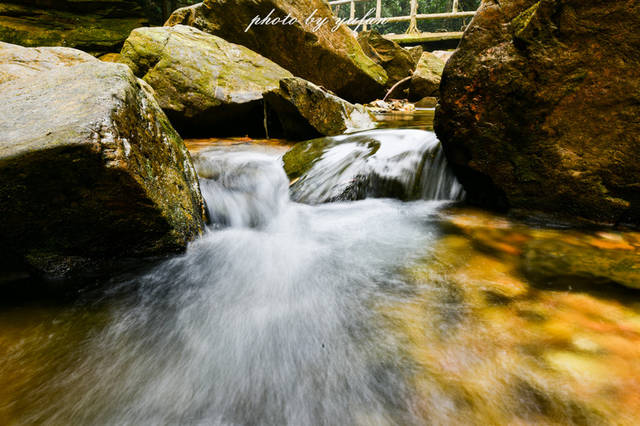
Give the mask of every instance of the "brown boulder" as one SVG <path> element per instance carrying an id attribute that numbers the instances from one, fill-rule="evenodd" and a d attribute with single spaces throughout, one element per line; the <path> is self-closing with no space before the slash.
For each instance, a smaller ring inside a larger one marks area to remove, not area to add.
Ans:
<path id="1" fill-rule="evenodd" d="M 169 26 L 180 24 L 189 25 L 232 42 L 245 46 L 273 61 L 297 76 L 324 87 L 349 101 L 364 102 L 383 96 L 387 77 L 385 71 L 364 54 L 355 37 L 345 25 L 334 31 L 333 12 L 323 0 L 310 0 L 302 2 L 287 0 L 266 0 L 258 2 L 251 0 L 226 1 L 222 0 L 207 0 L 203 3 L 176 10 L 165 24 Z M 284 18 L 288 15 L 298 20 L 293 25 L 254 25 L 245 31 L 255 17 L 267 17 L 270 13 L 272 18 Z M 326 23 L 316 29 L 313 24 L 304 22 L 312 15 L 317 19 L 327 19 Z"/>
<path id="2" fill-rule="evenodd" d="M 442 80 L 440 102 L 436 114 L 435 126 L 450 161 L 472 201 L 486 205 L 530 211 L 534 210 L 601 223 L 613 224 L 622 223 L 640 225 L 640 45 L 640 3 L 623 0 L 602 1 L 588 0 L 493 0 L 484 2 L 466 32 L 458 49 L 447 63 Z"/>
<path id="3" fill-rule="evenodd" d="M 416 59 L 417 50 L 409 51 L 394 41 L 385 39 L 382 35 L 377 32 L 372 30 L 359 32 L 357 39 L 359 43 L 366 55 L 376 63 L 383 67 L 388 76 L 387 86 L 390 87 L 399 81 L 409 76 L 411 76 L 416 67 L 419 57 Z M 419 47 L 420 55 L 423 48 Z"/>

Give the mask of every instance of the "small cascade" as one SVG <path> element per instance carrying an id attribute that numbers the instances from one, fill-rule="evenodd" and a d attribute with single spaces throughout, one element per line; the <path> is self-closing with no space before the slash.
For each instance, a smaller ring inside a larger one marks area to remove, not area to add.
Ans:
<path id="1" fill-rule="evenodd" d="M 199 155 L 195 157 L 194 162 L 200 178 L 200 187 L 207 204 L 208 212 L 214 227 L 243 227 L 260 228 L 265 226 L 284 209 L 289 200 L 288 180 L 281 166 L 271 156 L 260 153 L 234 152 L 217 152 L 206 155 Z"/>
<path id="2" fill-rule="evenodd" d="M 314 159 L 311 166 L 291 187 L 292 198 L 296 201 L 312 204 L 342 200 L 355 200 L 367 198 L 395 198 L 403 200 L 460 200 L 465 193 L 448 166 L 439 141 L 433 132 L 410 129 L 389 129 L 387 130 L 375 130 L 349 135 L 318 139 L 304 143 L 307 147 L 297 149 L 318 150 L 320 154 Z M 285 163 L 289 159 L 285 155 Z"/>

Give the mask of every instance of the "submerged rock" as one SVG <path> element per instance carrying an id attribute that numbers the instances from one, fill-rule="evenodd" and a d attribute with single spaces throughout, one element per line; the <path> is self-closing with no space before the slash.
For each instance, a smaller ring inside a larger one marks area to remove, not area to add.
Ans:
<path id="1" fill-rule="evenodd" d="M 12 44 L 0 42 L 0 84 L 18 78 L 29 76 L 36 75 L 43 71 L 63 66 L 71 66 L 79 63 L 97 61 L 94 57 L 84 52 L 74 49 L 62 47 L 54 47 L 28 48 Z"/>
<path id="2" fill-rule="evenodd" d="M 145 11 L 137 0 L 85 0 L 81 1 L 67 0 L 8 0 L 0 3 L 0 40 L 10 43 L 31 47 L 42 46 L 61 46 L 74 47 L 95 54 L 118 51 L 132 29 L 149 24 Z"/>
<path id="3" fill-rule="evenodd" d="M 387 86 L 390 87 L 399 81 L 407 77 L 411 76 L 415 69 L 423 49 L 418 46 L 419 54 L 415 47 L 413 51 L 406 50 L 394 41 L 385 39 L 382 35 L 377 32 L 372 30 L 367 31 L 361 31 L 358 35 L 358 41 L 364 52 L 368 56 L 376 63 L 383 67 L 388 76 Z"/>
<path id="4" fill-rule="evenodd" d="M 431 200 L 458 200 L 463 194 L 459 185 L 448 168 L 438 140 L 433 133 L 420 130 L 376 130 L 328 138 L 321 138 L 298 143 L 283 156 L 285 172 L 292 179 L 291 196 L 293 200 L 313 204 L 342 200 L 357 200 L 369 197 L 387 197 L 408 200 L 422 199 Z"/>
<path id="5" fill-rule="evenodd" d="M 374 124 L 372 115 L 360 104 L 353 105 L 313 84 L 300 78 L 287 78 L 280 81 L 279 88 L 264 93 L 264 100 L 266 104 L 267 118 L 270 136 L 281 136 L 288 139 L 296 140 L 309 139 L 324 135 L 328 136 L 373 128 Z"/>
<path id="6" fill-rule="evenodd" d="M 285 0 L 267 0 L 259 2 L 252 0 L 239 0 L 231 2 L 222 0 L 207 0 L 202 3 L 175 11 L 165 25 L 187 24 L 223 38 L 229 42 L 241 44 L 270 59 L 294 74 L 334 92 L 339 96 L 353 102 L 365 102 L 383 96 L 387 76 L 382 68 L 365 55 L 355 37 L 345 25 L 333 32 L 334 16 L 329 6 L 323 0 L 311 0 L 300 2 Z M 290 25 L 248 25 L 257 17 L 263 18 L 269 15 L 273 18 L 284 18 L 288 15 L 298 21 Z M 328 19 L 324 25 L 317 26 L 306 22 L 311 15 L 316 19 Z"/>
<path id="7" fill-rule="evenodd" d="M 416 405 L 430 421 L 448 424 L 453 418 L 464 424 L 599 424 L 634 423 L 640 414 L 640 406 L 634 403 L 640 370 L 637 360 L 640 355 L 640 293 L 615 286 L 602 286 L 594 279 L 592 290 L 540 286 L 521 274 L 521 256 L 511 251 L 492 251 L 488 247 L 545 245 L 571 236 L 587 244 L 600 244 L 603 249 L 600 253 L 588 251 L 594 261 L 609 257 L 604 248 L 608 242 L 613 251 L 624 250 L 630 242 L 640 243 L 640 239 L 626 233 L 592 236 L 588 233 L 526 226 L 486 212 L 464 208 L 462 214 L 458 211 L 443 212 L 461 232 L 443 232 L 435 235 L 435 243 L 406 271 L 413 284 L 410 298 L 381 306 L 393 329 L 402 330 L 408 343 L 405 351 L 416 363 L 412 379 L 417 390 Z M 470 404 L 456 404 L 460 400 L 475 401 Z"/>
<path id="8" fill-rule="evenodd" d="M 171 27 L 140 28 L 133 31 L 123 46 L 121 61 L 131 67 L 135 75 L 142 78 L 154 88 L 159 103 L 176 127 L 184 134 L 229 135 L 264 134 L 263 92 L 278 88 L 280 79 L 292 77 L 290 73 L 273 62 L 242 46 L 230 43 L 218 37 L 188 26 L 178 25 Z"/>
<path id="9" fill-rule="evenodd" d="M 609 242 L 610 247 L 601 247 L 584 243 L 580 241 L 564 242 L 561 238 L 553 239 L 540 239 L 530 242 L 525 248 L 523 266 L 525 273 L 532 279 L 543 284 L 557 285 L 566 284 L 576 288 L 586 284 L 594 286 L 600 283 L 616 283 L 631 288 L 640 289 L 640 249 L 629 245 L 615 244 Z"/>
<path id="10" fill-rule="evenodd" d="M 473 202 L 494 207 L 542 211 L 556 215 L 609 224 L 626 223 L 640 225 L 640 120 L 640 43 L 634 28 L 640 28 L 640 3 L 620 0 L 605 2 L 590 0 L 507 0 L 484 2 L 466 32 L 457 51 L 447 63 L 442 81 L 440 105 L 436 113 L 436 129 L 449 159 Z"/>
<path id="11" fill-rule="evenodd" d="M 532 227 L 520 222 L 466 207 L 450 212 L 448 225 L 471 240 L 476 249 L 506 261 L 512 261 L 518 265 L 518 271 L 539 288 L 599 292 L 606 290 L 615 290 L 617 284 L 630 288 L 640 289 L 640 232 L 609 232 L 563 228 L 559 229 L 546 228 L 538 223 L 538 227 Z"/>
<path id="12" fill-rule="evenodd" d="M 439 89 L 441 78 L 445 63 L 441 59 L 429 52 L 424 52 L 421 57 L 416 67 L 411 79 L 409 89 L 409 96 L 410 100 L 415 101 L 428 97 L 435 97 L 439 96 Z"/>
<path id="13" fill-rule="evenodd" d="M 205 215 L 197 178 L 188 151 L 151 94 L 151 89 L 122 64 L 105 63 L 97 60 L 65 67 L 58 67 L 3 83 L 0 87 L 3 97 L 0 112 L 0 249 L 22 259 L 32 272 L 48 279 L 111 275 L 130 260 L 182 251 L 188 242 L 203 231 Z"/>

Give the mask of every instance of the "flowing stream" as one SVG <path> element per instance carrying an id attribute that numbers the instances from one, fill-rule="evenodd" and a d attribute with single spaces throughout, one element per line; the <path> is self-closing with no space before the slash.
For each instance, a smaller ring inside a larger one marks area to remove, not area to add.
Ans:
<path id="1" fill-rule="evenodd" d="M 355 162 L 335 166 L 360 148 L 345 136 L 306 174 L 306 184 L 290 187 L 278 151 L 248 147 L 204 149 L 195 158 L 212 223 L 206 234 L 190 245 L 187 252 L 132 277 L 119 279 L 97 295 L 89 294 L 73 305 L 42 303 L 4 309 L 0 314 L 0 424 L 111 425 L 201 424 L 222 425 L 369 425 L 542 423 L 608 423 L 614 415 L 620 424 L 632 424 L 638 410 L 631 408 L 639 386 L 638 350 L 623 344 L 640 343 L 640 323 L 636 296 L 592 297 L 575 301 L 566 289 L 536 290 L 517 272 L 508 250 L 489 257 L 492 242 L 521 247 L 517 235 L 530 235 L 531 229 L 514 227 L 503 219 L 454 211 L 448 198 L 460 198 L 460 190 L 440 156 L 438 143 L 431 132 L 386 130 L 367 134 L 383 144 L 370 170 L 384 170 L 420 187 L 421 200 L 403 201 L 381 198 L 315 204 L 294 203 L 291 198 L 309 200 L 313 181 L 340 185 L 342 173 Z M 572 352 L 546 337 L 545 320 L 554 318 L 555 330 L 576 323 L 575 315 L 558 319 L 558 312 L 581 311 L 586 304 L 607 314 L 607 336 L 616 335 L 627 352 L 611 349 L 590 334 L 587 322 L 563 333 L 570 339 L 578 335 L 583 349 Z M 610 381 L 607 394 L 581 388 L 580 373 L 593 375 L 596 390 L 604 374 Z M 472 238 L 484 238 L 485 249 L 476 251 Z M 613 395 L 622 403 L 602 402 Z M 592 360 L 587 356 L 592 350 L 602 354 Z M 617 362 L 620 371 L 603 367 Z M 408 163 L 416 166 L 407 175 Z"/>

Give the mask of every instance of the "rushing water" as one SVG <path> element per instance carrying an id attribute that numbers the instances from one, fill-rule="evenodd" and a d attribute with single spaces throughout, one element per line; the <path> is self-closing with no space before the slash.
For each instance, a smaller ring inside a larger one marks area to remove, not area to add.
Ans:
<path id="1" fill-rule="evenodd" d="M 301 144 L 302 149 L 311 149 L 316 145 L 323 145 L 322 155 L 313 164 L 292 186 L 292 196 L 297 201 L 314 204 L 344 199 L 359 199 L 371 197 L 390 197 L 406 200 L 461 200 L 464 195 L 463 189 L 447 166 L 446 159 L 440 144 L 434 133 L 410 129 L 396 130 L 375 130 L 363 132 L 356 135 L 346 135 L 312 141 Z"/>
<path id="2" fill-rule="evenodd" d="M 636 295 L 623 292 L 596 297 L 560 289 L 534 289 L 516 262 L 544 262 L 545 248 L 533 253 L 530 242 L 570 240 L 570 244 L 610 244 L 604 248 L 640 247 L 637 235 L 584 235 L 566 231 L 539 231 L 487 215 L 445 209 L 448 201 L 373 199 L 312 205 L 291 202 L 289 183 L 281 165 L 281 151 L 227 146 L 198 152 L 196 162 L 212 222 L 207 234 L 190 245 L 186 253 L 131 278 L 118 280 L 105 292 L 87 295 L 72 306 L 51 304 L 17 307 L 0 312 L 0 424 L 76 424 L 349 425 L 599 423 L 631 424 L 638 419 L 640 318 Z M 395 153 L 384 157 L 384 169 L 405 168 L 407 159 L 432 155 L 438 146 L 432 134 L 410 133 L 408 145 L 406 131 L 373 133 Z M 455 181 L 439 179 L 448 173 L 442 162 L 412 162 L 425 167 L 419 181 L 428 197 L 434 185 L 446 186 L 443 193 L 457 194 Z M 315 179 L 335 179 L 342 171 L 324 167 L 309 174 Z M 348 139 L 341 138 L 341 146 L 357 149 Z"/>

